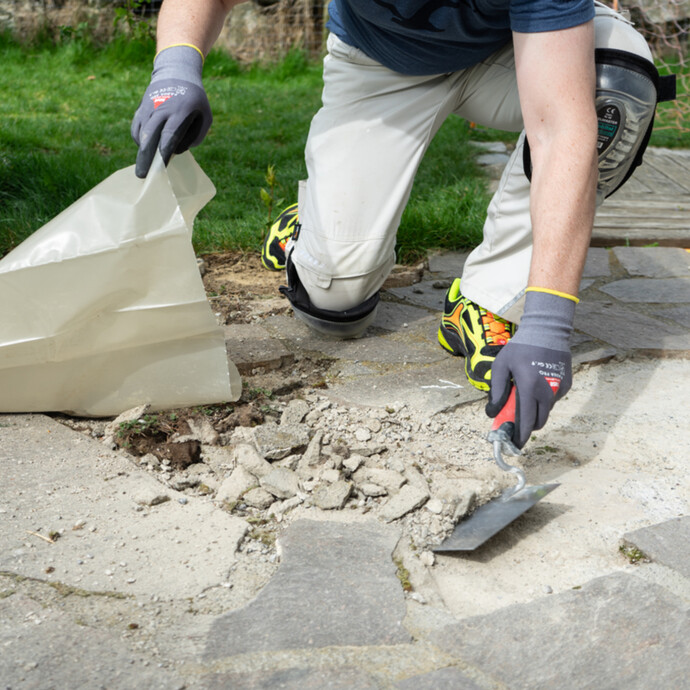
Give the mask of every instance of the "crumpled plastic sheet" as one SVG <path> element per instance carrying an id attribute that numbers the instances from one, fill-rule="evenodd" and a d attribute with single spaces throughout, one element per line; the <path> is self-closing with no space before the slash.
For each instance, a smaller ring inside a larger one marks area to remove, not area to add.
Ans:
<path id="1" fill-rule="evenodd" d="M 190 239 L 195 216 L 216 193 L 213 185 L 189 152 L 175 157 L 166 169 L 158 153 L 145 181 L 134 176 L 134 165 L 116 172 L 29 237 L 0 261 L 0 412 L 59 411 L 81 416 L 111 416 L 144 403 L 158 410 L 238 400 L 241 392 L 241 378 L 227 355 L 223 330 L 217 323 L 206 296 Z"/>

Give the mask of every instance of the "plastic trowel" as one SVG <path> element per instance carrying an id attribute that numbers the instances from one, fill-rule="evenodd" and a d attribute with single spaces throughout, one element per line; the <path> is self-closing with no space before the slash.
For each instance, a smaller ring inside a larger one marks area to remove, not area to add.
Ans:
<path id="1" fill-rule="evenodd" d="M 492 443 L 494 459 L 501 469 L 516 475 L 518 481 L 514 486 L 506 490 L 498 497 L 481 506 L 466 519 L 457 524 L 450 536 L 432 550 L 436 552 L 470 551 L 474 550 L 516 519 L 557 487 L 558 483 L 530 486 L 525 486 L 526 480 L 523 470 L 504 461 L 503 454 L 520 455 L 521 451 L 511 441 L 515 425 L 516 403 L 514 386 L 506 404 L 494 421 L 487 438 Z"/>

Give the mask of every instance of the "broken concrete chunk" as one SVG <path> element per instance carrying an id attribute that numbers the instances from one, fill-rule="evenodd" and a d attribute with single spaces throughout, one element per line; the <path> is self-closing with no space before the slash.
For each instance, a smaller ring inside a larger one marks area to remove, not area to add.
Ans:
<path id="1" fill-rule="evenodd" d="M 361 427 L 355 430 L 355 437 L 358 441 L 363 442 L 369 441 L 372 435 L 371 430 L 365 427 Z"/>
<path id="2" fill-rule="evenodd" d="M 379 497 L 386 496 L 388 493 L 385 488 L 373 483 L 364 483 L 358 486 L 359 491 L 364 495 L 368 497 Z"/>
<path id="3" fill-rule="evenodd" d="M 348 458 L 343 461 L 342 465 L 345 470 L 351 473 L 355 473 L 364 462 L 365 458 L 362 456 L 357 454 L 353 454 Z"/>
<path id="4" fill-rule="evenodd" d="M 186 420 L 190 430 L 190 436 L 201 443 L 211 445 L 216 445 L 219 440 L 219 434 L 208 419 L 204 418 L 195 419 L 191 418 Z"/>
<path id="5" fill-rule="evenodd" d="M 151 506 L 155 506 L 170 500 L 169 496 L 154 487 L 145 487 L 138 490 L 134 496 L 134 500 L 138 505 Z"/>
<path id="6" fill-rule="evenodd" d="M 257 487 L 250 490 L 243 494 L 242 499 L 248 506 L 263 510 L 269 507 L 275 501 L 275 497 L 270 493 L 261 487 Z"/>
<path id="7" fill-rule="evenodd" d="M 352 492 L 352 483 L 341 480 L 329 484 L 325 483 L 317 486 L 313 493 L 313 500 L 315 505 L 323 510 L 342 509 Z"/>
<path id="8" fill-rule="evenodd" d="M 260 479 L 260 486 L 277 498 L 282 499 L 288 499 L 294 497 L 300 489 L 298 476 L 294 471 L 281 467 L 274 467 L 270 473 Z"/>
<path id="9" fill-rule="evenodd" d="M 325 469 L 320 473 L 319 477 L 321 481 L 328 483 L 333 483 L 339 481 L 341 478 L 341 474 L 339 470 L 332 468 L 330 469 Z"/>
<path id="10" fill-rule="evenodd" d="M 293 496 L 293 497 L 283 501 L 275 501 L 269 508 L 267 512 L 269 517 L 273 515 L 279 519 L 287 512 L 298 506 L 303 502 L 301 496 Z"/>
<path id="11" fill-rule="evenodd" d="M 287 405 L 281 417 L 280 426 L 291 427 L 301 423 L 304 419 L 309 411 L 309 407 L 305 400 L 298 399 L 292 399 Z"/>
<path id="12" fill-rule="evenodd" d="M 321 446 L 324 434 L 323 430 L 317 430 L 308 445 L 298 464 L 297 470 L 301 474 L 309 475 L 310 471 L 309 468 L 316 466 L 319 462 L 321 454 Z"/>
<path id="13" fill-rule="evenodd" d="M 440 514 L 443 510 L 444 505 L 442 501 L 437 498 L 433 498 L 427 502 L 426 507 L 427 510 L 434 514 Z"/>
<path id="14" fill-rule="evenodd" d="M 237 465 L 241 465 L 252 474 L 258 478 L 265 476 L 272 471 L 272 465 L 262 457 L 254 447 L 248 444 L 240 444 L 235 448 L 234 455 L 234 460 Z"/>
<path id="15" fill-rule="evenodd" d="M 428 491 L 428 482 L 420 470 L 413 466 L 407 466 L 404 470 L 404 474 L 409 484 Z"/>
<path id="16" fill-rule="evenodd" d="M 300 453 L 306 448 L 309 442 L 309 427 L 303 424 L 298 424 L 291 427 L 281 427 L 272 423 L 266 423 L 254 429 L 254 436 L 260 454 L 267 460 L 279 460 L 293 453 Z"/>
<path id="17" fill-rule="evenodd" d="M 382 507 L 380 513 L 381 517 L 387 522 L 391 522 L 420 507 L 429 499 L 429 493 L 418 487 L 410 485 L 407 485 L 402 487 L 398 493 L 389 498 L 387 502 Z"/>
<path id="18" fill-rule="evenodd" d="M 125 411 L 119 415 L 111 422 L 107 424 L 105 428 L 103 442 L 107 445 L 113 442 L 113 440 L 121 424 L 138 420 L 149 410 L 150 406 L 149 404 L 144 404 Z"/>
<path id="19" fill-rule="evenodd" d="M 361 467 L 351 476 L 357 485 L 368 483 L 376 484 L 383 487 L 390 493 L 395 493 L 407 482 L 406 478 L 401 474 L 392 470 L 388 470 L 379 468 Z"/>
<path id="20" fill-rule="evenodd" d="M 220 486 L 216 495 L 216 501 L 219 503 L 232 503 L 236 501 L 245 493 L 257 486 L 257 478 L 242 466 L 240 465 L 233 470 L 231 474 Z"/>

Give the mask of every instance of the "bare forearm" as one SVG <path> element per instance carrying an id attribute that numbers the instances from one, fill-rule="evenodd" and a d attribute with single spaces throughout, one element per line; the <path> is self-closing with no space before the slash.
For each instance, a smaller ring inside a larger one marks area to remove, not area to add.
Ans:
<path id="1" fill-rule="evenodd" d="M 596 130 L 596 121 L 592 118 L 591 129 L 581 134 L 565 132 L 557 140 L 550 142 L 535 159 L 531 190 L 531 212 L 533 231 L 533 252 L 528 284 L 577 296 L 581 276 L 590 241 L 595 209 L 597 172 L 596 143 L 594 137 Z"/>
<path id="2" fill-rule="evenodd" d="M 220 34 L 225 20 L 231 8 L 245 0 L 196 0 L 192 3 L 188 0 L 165 0 L 161 8 L 157 29 L 157 47 L 159 51 L 169 46 L 182 43 L 192 44 L 199 48 L 204 54 L 208 53 Z"/>
<path id="3" fill-rule="evenodd" d="M 595 207 L 597 173 L 594 51 L 593 26 L 590 22 L 570 29 L 540 34 L 515 34 L 516 64 L 525 128 L 532 155 L 532 177 L 530 204 L 533 235 L 533 252 L 529 280 L 529 286 L 545 288 L 574 295 L 578 292 L 579 282 L 590 239 Z"/>

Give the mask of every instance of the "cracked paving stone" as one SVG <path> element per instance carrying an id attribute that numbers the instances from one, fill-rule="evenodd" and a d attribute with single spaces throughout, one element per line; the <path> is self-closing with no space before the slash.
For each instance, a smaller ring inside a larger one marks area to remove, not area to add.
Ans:
<path id="1" fill-rule="evenodd" d="M 606 277 L 611 275 L 609 260 L 609 251 L 604 248 L 590 248 L 588 251 L 585 264 L 582 275 L 583 278 L 589 278 Z"/>
<path id="2" fill-rule="evenodd" d="M 599 288 L 602 291 L 621 301 L 628 303 L 690 303 L 690 279 L 684 278 L 633 278 L 613 282 Z"/>
<path id="3" fill-rule="evenodd" d="M 672 519 L 649 527 L 639 529 L 625 534 L 623 538 L 626 543 L 633 545 L 653 561 L 673 569 L 685 577 L 690 579 L 690 554 L 686 546 L 690 543 L 690 516 L 686 516 Z"/>
<path id="4" fill-rule="evenodd" d="M 541 688 L 620 688 L 645 690 L 649 688 L 678 688 L 687 686 L 687 661 L 690 656 L 690 620 L 687 603 L 664 588 L 631 575 L 617 573 L 590 581 L 580 589 L 546 597 L 530 603 L 511 605 L 488 615 L 473 617 L 431 633 L 431 641 L 448 653 L 472 665 L 513 690 Z"/>
<path id="5" fill-rule="evenodd" d="M 410 642 L 411 638 L 402 625 L 406 610 L 403 592 L 391 556 L 400 535 L 399 531 L 376 523 L 348 524 L 300 520 L 290 525 L 280 539 L 282 550 L 281 564 L 277 572 L 256 598 L 244 607 L 221 616 L 212 623 L 205 651 L 205 659 L 215 659 L 251 652 L 347 645 L 357 646 L 402 644 Z"/>
<path id="6" fill-rule="evenodd" d="M 665 278 L 677 276 L 687 276 L 690 271 L 690 254 L 683 249 L 670 247 L 614 247 L 613 252 L 630 276 L 639 276 L 653 278 Z"/>
<path id="7" fill-rule="evenodd" d="M 459 669 L 455 667 L 448 667 L 431 672 L 414 676 L 397 683 L 395 686 L 396 690 L 481 690 L 482 687 L 476 683 Z"/>
<path id="8" fill-rule="evenodd" d="M 429 267 L 429 271 L 435 274 L 439 274 L 450 279 L 453 279 L 462 275 L 464 264 L 468 256 L 468 252 L 444 252 L 430 253 L 428 257 Z"/>
<path id="9" fill-rule="evenodd" d="M 372 675 L 360 670 L 348 668 L 316 669 L 298 667 L 274 671 L 262 671 L 218 674 L 206 680 L 204 684 L 205 690 L 226 690 L 230 688 L 241 688 L 245 690 L 323 690 L 327 688 L 331 690 L 377 690 L 380 686 Z"/>
<path id="10" fill-rule="evenodd" d="M 671 351 L 690 351 L 690 332 L 677 325 L 667 323 L 640 313 L 631 308 L 626 308 L 619 304 L 607 305 L 579 302 L 576 312 L 575 328 L 622 350 L 645 350 L 658 352 Z"/>
<path id="11" fill-rule="evenodd" d="M 398 298 L 403 299 L 415 305 L 432 309 L 439 312 L 439 314 L 443 312 L 444 307 L 446 290 L 434 288 L 433 281 L 423 281 L 413 286 L 390 289 L 388 292 Z"/>

